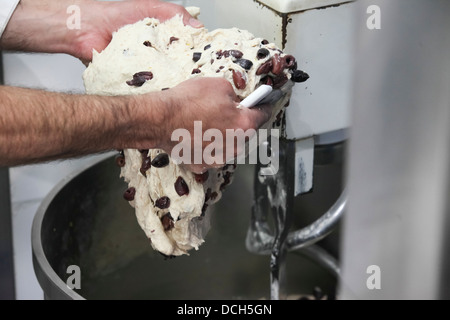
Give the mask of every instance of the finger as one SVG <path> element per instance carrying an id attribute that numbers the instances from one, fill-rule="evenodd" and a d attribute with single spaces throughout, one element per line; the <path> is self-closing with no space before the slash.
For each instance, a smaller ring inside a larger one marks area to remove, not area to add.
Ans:
<path id="1" fill-rule="evenodd" d="M 273 109 L 273 105 L 267 104 L 262 104 L 251 108 L 247 108 L 241 109 L 241 110 L 248 119 L 253 123 L 255 127 L 259 128 L 260 127 L 267 122 L 271 118 Z"/>
<path id="2" fill-rule="evenodd" d="M 218 82 L 221 81 L 219 84 L 224 86 L 225 89 L 228 96 L 230 97 L 231 101 L 235 102 L 236 106 L 237 107 L 241 101 L 235 92 L 230 82 L 225 79 L 221 78 L 210 78 L 213 79 L 217 79 Z"/>
<path id="3" fill-rule="evenodd" d="M 184 24 L 187 25 L 191 26 L 195 28 L 199 28 L 204 27 L 204 24 L 198 20 L 194 18 L 191 16 L 187 16 L 185 15 L 183 19 L 184 20 Z"/>
<path id="4" fill-rule="evenodd" d="M 204 24 L 192 16 L 186 11 L 187 12 L 183 14 L 183 21 L 184 25 L 188 25 L 191 26 L 195 28 L 199 28 L 204 27 Z"/>
<path id="5" fill-rule="evenodd" d="M 195 28 L 199 28 L 204 27 L 204 24 L 197 19 L 200 12 L 199 8 L 191 7 L 189 8 L 185 8 L 186 13 L 184 14 L 183 15 L 183 21 L 185 25 L 189 25 Z"/>

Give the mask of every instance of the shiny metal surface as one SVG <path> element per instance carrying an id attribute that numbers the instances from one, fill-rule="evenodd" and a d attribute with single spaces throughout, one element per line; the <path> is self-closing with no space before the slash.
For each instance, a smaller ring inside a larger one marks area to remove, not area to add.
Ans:
<path id="1" fill-rule="evenodd" d="M 332 232 L 344 214 L 347 203 L 347 195 L 345 189 L 334 205 L 317 220 L 308 226 L 300 230 L 291 232 L 287 237 L 287 249 L 290 251 L 309 246 L 322 240 Z"/>
<path id="2" fill-rule="evenodd" d="M 331 208 L 315 221 L 302 229 L 290 232 L 286 237 L 286 249 L 289 251 L 293 251 L 315 244 L 333 232 L 339 222 L 342 218 L 347 205 L 347 195 L 345 190 Z M 269 254 L 271 253 L 276 236 L 274 236 L 267 223 L 267 217 L 262 217 L 260 213 L 254 218 L 258 220 L 253 223 L 252 227 L 249 231 L 247 238 L 247 248 L 252 252 L 260 254 Z M 252 239 L 257 237 L 257 240 Z"/>
<path id="3" fill-rule="evenodd" d="M 277 300 L 287 296 L 285 290 L 286 286 L 285 273 L 288 252 L 300 249 L 306 249 L 299 253 L 314 258 L 317 263 L 332 271 L 338 279 L 338 264 L 333 256 L 320 247 L 311 246 L 328 236 L 337 226 L 343 215 L 346 205 L 346 192 L 342 191 L 336 202 L 325 212 L 315 217 L 312 223 L 295 231 L 291 231 L 293 227 L 294 217 L 303 213 L 301 209 L 294 210 L 294 175 L 295 141 L 281 139 L 279 145 L 280 169 L 275 176 L 267 176 L 260 174 L 262 168 L 257 165 L 255 175 L 255 192 L 250 224 L 246 239 L 246 247 L 251 252 L 262 255 L 270 255 L 271 277 L 271 299 Z M 316 167 L 343 164 L 343 155 L 342 151 L 344 143 L 329 145 L 324 145 L 317 148 L 315 154 L 317 155 Z M 320 201 L 326 200 L 331 196 L 319 193 L 321 197 Z M 320 181 L 317 191 L 322 188 L 324 181 Z M 337 177 L 327 176 L 329 182 Z"/>
<path id="4" fill-rule="evenodd" d="M 277 202 L 272 203 L 276 210 L 281 210 L 277 207 L 284 205 L 287 207 L 281 209 L 291 214 L 294 204 L 287 201 L 289 199 L 287 191 L 293 191 L 287 187 L 292 181 L 288 178 L 292 177 L 292 158 L 284 164 L 283 169 L 273 181 L 267 181 L 266 177 L 262 182 L 259 176 L 255 181 L 255 204 L 252 209 L 252 218 L 249 230 L 247 236 L 246 244 L 249 251 L 259 254 L 270 254 L 277 236 L 276 228 L 272 228 L 269 219 L 269 208 L 271 204 L 268 199 L 275 198 Z M 344 214 L 347 204 L 347 193 L 345 188 L 334 203 L 325 211 L 314 217 L 314 221 L 296 230 L 289 230 L 291 226 L 287 226 L 287 230 L 284 232 L 290 231 L 282 237 L 286 243 L 286 250 L 291 251 L 297 250 L 311 245 L 316 243 L 323 239 L 336 229 Z M 336 143 L 338 144 L 323 145 L 315 149 L 315 161 L 316 170 L 320 170 L 320 167 L 325 167 L 334 165 L 341 166 L 344 160 L 344 154 L 343 147 L 346 143 Z M 337 178 L 330 176 L 322 178 L 327 178 L 331 181 Z M 268 193 L 275 192 L 277 194 L 268 196 Z M 302 215 L 301 210 L 294 215 Z M 320 184 L 324 184 L 324 181 L 315 181 Z M 280 179 L 284 183 L 279 183 Z M 285 220 L 290 220 L 284 217 Z"/>
<path id="5" fill-rule="evenodd" d="M 356 1 L 356 65 L 354 81 L 354 91 L 347 172 L 349 203 L 343 225 L 341 298 L 346 299 L 450 299 L 449 257 L 450 241 L 448 236 L 450 208 L 449 204 L 450 132 L 450 2 L 421 0 L 399 1 L 382 0 L 374 1 Z M 381 13 L 381 29 L 369 29 L 366 24 L 371 15 L 366 13 L 370 5 L 378 5 Z M 379 279 L 380 289 L 366 285 L 372 275 Z M 377 266 L 380 272 L 372 272 L 370 266 Z"/>

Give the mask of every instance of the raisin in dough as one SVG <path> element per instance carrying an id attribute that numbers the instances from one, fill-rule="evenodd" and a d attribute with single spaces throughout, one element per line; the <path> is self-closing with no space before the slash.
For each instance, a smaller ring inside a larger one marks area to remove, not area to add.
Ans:
<path id="1" fill-rule="evenodd" d="M 268 84 L 278 88 L 291 78 L 295 77 L 296 65 L 294 57 L 284 54 L 275 45 L 253 35 L 247 31 L 235 28 L 229 29 L 218 29 L 211 32 L 204 28 L 198 29 L 183 25 L 181 17 L 177 16 L 161 24 L 157 19 L 147 18 L 134 24 L 125 26 L 114 33 L 111 42 L 105 50 L 100 53 L 94 51 L 92 62 L 83 74 L 86 89 L 88 94 L 115 95 L 141 94 L 173 87 L 188 79 L 196 77 L 221 77 L 227 79 L 232 85 L 237 95 L 243 100 L 261 84 Z M 154 249 L 167 256 L 176 256 L 187 254 L 190 249 L 199 249 L 209 228 L 207 208 L 221 199 L 223 189 L 231 183 L 235 165 L 228 165 L 221 169 L 211 169 L 204 176 L 197 176 L 174 163 L 164 150 L 124 150 L 117 162 L 122 166 L 121 175 L 130 187 L 124 196 L 135 209 L 138 222 L 150 240 Z M 272 127 L 280 119 L 281 113 L 289 98 L 288 93 L 275 105 L 272 117 L 265 127 Z"/>

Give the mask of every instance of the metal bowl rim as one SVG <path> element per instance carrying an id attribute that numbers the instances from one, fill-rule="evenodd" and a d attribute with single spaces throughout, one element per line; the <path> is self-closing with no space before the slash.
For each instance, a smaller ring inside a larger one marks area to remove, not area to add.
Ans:
<path id="1" fill-rule="evenodd" d="M 56 273 L 51 266 L 44 252 L 41 239 L 41 227 L 46 212 L 49 206 L 54 199 L 63 188 L 76 177 L 103 161 L 111 157 L 112 153 L 108 153 L 81 168 L 69 174 L 56 185 L 48 194 L 41 203 L 34 217 L 32 225 L 31 236 L 33 259 L 33 265 L 36 277 L 46 296 L 50 292 L 54 294 L 56 288 L 57 298 L 61 299 L 84 300 L 86 299 L 68 287 Z M 56 298 L 51 296 L 49 298 L 51 299 Z"/>

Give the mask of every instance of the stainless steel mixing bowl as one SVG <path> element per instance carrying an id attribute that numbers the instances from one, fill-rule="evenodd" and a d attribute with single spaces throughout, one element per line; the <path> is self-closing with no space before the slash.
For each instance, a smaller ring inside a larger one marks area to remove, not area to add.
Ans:
<path id="1" fill-rule="evenodd" d="M 239 166 L 233 183 L 225 192 L 221 201 L 210 209 L 212 227 L 199 251 L 192 251 L 189 256 L 166 259 L 152 249 L 148 239 L 138 225 L 132 207 L 122 198 L 127 186 L 119 176 L 120 169 L 115 165 L 114 157 L 110 157 L 65 179 L 44 200 L 34 219 L 32 231 L 33 261 L 36 275 L 47 299 L 242 299 L 270 298 L 269 257 L 249 253 L 244 246 L 252 204 L 254 167 L 250 165 Z M 337 281 L 331 273 L 297 252 L 287 255 L 287 292 L 293 295 L 310 293 L 315 286 L 320 286 L 326 293 L 334 290 Z M 81 274 L 81 289 L 69 289 L 65 282 L 73 274 L 66 269 L 71 265 L 79 266 Z"/>

